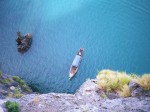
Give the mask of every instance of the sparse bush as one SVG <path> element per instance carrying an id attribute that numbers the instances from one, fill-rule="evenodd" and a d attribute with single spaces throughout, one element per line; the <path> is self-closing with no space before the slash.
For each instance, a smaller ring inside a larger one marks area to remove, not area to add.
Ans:
<path id="1" fill-rule="evenodd" d="M 26 85 L 23 85 L 22 88 L 25 92 L 30 93 L 33 91 Z"/>
<path id="2" fill-rule="evenodd" d="M 3 79 L 1 80 L 0 81 L 2 84 L 8 84 L 9 82 L 5 79 Z"/>
<path id="3" fill-rule="evenodd" d="M 0 70 L 0 78 L 2 76 L 2 72 Z"/>
<path id="4" fill-rule="evenodd" d="M 18 82 L 20 86 L 21 86 L 25 85 L 25 81 L 23 81 L 20 77 L 16 76 L 14 76 L 12 77 L 14 81 Z"/>
<path id="5" fill-rule="evenodd" d="M 23 81 L 20 77 L 16 76 L 13 76 L 13 80 L 19 83 L 19 84 L 23 91 L 28 92 L 26 93 L 31 93 L 32 91 L 26 84 L 24 80 Z"/>
<path id="6" fill-rule="evenodd" d="M 8 84 L 13 81 L 9 78 L 6 79 L 1 79 L 0 82 L 3 84 Z"/>
<path id="7" fill-rule="evenodd" d="M 21 98 L 23 95 L 23 93 L 22 95 L 18 89 L 15 89 L 14 92 L 13 96 L 17 98 Z"/>
<path id="8" fill-rule="evenodd" d="M 8 81 L 11 82 L 12 82 L 12 79 L 11 78 L 7 78 Z"/>
<path id="9" fill-rule="evenodd" d="M 17 89 L 14 89 L 14 94 L 17 94 L 21 92 Z"/>
<path id="10" fill-rule="evenodd" d="M 8 110 L 8 112 L 19 112 L 19 104 L 17 102 L 13 102 L 7 101 L 5 104 L 5 106 Z"/>

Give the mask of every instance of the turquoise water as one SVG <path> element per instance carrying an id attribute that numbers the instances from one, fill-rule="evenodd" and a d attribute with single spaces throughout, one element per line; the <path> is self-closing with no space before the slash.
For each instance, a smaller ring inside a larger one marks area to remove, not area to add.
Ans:
<path id="1" fill-rule="evenodd" d="M 0 0 L 0 69 L 5 73 L 14 75 L 18 75 L 24 79 L 30 84 L 38 88 L 42 93 L 51 92 L 67 92 L 71 93 L 75 92 L 84 81 L 88 78 L 95 78 L 99 70 L 106 69 L 125 71 L 129 73 L 136 73 L 140 75 L 144 73 L 150 73 L 150 0 L 75 0 Z M 16 48 L 17 46 L 15 40 L 17 31 L 21 31 L 22 34 L 31 33 L 33 36 L 33 44 L 29 51 L 23 54 L 19 53 Z M 77 74 L 70 82 L 68 79 L 68 73 L 72 62 L 76 54 L 80 47 L 83 47 L 85 50 L 82 62 Z"/>

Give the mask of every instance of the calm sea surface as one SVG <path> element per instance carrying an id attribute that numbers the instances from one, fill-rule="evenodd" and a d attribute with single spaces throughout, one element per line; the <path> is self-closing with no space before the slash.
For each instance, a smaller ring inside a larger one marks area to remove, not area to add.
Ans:
<path id="1" fill-rule="evenodd" d="M 51 92 L 67 92 L 71 93 L 75 92 L 84 81 L 88 78 L 95 78 L 99 70 L 106 69 L 125 71 L 129 73 L 136 73 L 140 75 L 144 73 L 150 73 L 150 0 L 0 0 L 0 69 L 5 73 L 13 75 L 18 75 L 24 79 L 30 84 L 38 88 L 42 93 Z M 17 46 L 15 40 L 17 31 L 20 31 L 24 35 L 29 32 L 33 35 L 33 43 L 28 52 L 21 54 L 16 49 Z M 82 62 L 77 74 L 70 82 L 68 79 L 68 75 L 71 63 L 80 47 L 83 47 L 85 50 Z"/>

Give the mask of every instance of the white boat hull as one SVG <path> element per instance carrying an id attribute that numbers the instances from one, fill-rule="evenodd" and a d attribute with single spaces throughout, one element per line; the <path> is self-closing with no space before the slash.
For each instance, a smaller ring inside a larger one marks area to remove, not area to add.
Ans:
<path id="1" fill-rule="evenodd" d="M 77 72 L 82 59 L 82 56 L 83 52 L 82 54 L 83 50 L 81 47 L 80 49 L 73 61 L 73 62 L 70 68 L 69 75 L 69 79 L 70 79 L 75 76 L 75 75 Z"/>

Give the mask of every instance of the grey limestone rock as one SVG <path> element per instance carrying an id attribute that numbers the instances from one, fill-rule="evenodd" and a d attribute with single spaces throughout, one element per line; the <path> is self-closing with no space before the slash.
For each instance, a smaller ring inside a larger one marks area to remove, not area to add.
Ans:
<path id="1" fill-rule="evenodd" d="M 98 88 L 95 80 L 87 80 L 79 89 L 75 94 L 56 93 L 42 94 L 36 94 L 26 95 L 24 96 L 20 99 L 18 101 L 20 105 L 21 109 L 22 112 L 50 112 L 49 110 L 51 110 L 51 112 L 148 112 L 150 111 L 150 97 L 145 96 L 143 99 L 138 99 L 140 98 L 134 97 L 122 98 L 117 96 L 113 94 L 109 94 L 111 97 L 111 99 L 108 98 L 104 99 L 99 95 L 101 94 L 97 92 L 98 90 Z"/>
<path id="2" fill-rule="evenodd" d="M 104 99 L 99 95 L 102 94 L 96 91 L 98 91 L 98 87 L 97 86 L 96 81 L 91 80 L 87 80 L 79 89 L 75 94 L 58 93 L 38 94 L 32 94 L 24 95 L 22 98 L 18 99 L 14 99 L 19 103 L 21 111 L 22 112 L 150 112 L 150 97 L 143 94 L 142 93 L 143 98 L 131 97 L 126 98 L 118 97 L 120 98 L 117 97 L 113 94 L 109 94 L 109 95 L 114 97 L 110 99 L 108 98 Z"/>

